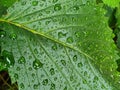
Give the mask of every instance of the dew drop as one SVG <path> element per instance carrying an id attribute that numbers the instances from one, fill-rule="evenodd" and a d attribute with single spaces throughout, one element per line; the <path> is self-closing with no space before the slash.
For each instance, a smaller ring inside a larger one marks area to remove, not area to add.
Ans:
<path id="1" fill-rule="evenodd" d="M 23 64 L 27 62 L 26 61 L 24 57 L 22 55 L 18 61 L 19 64 Z"/>
<path id="2" fill-rule="evenodd" d="M 73 43 L 73 38 L 72 37 L 68 37 L 67 40 L 68 43 Z"/>
<path id="3" fill-rule="evenodd" d="M 24 89 L 25 87 L 23 83 L 21 83 L 20 86 L 21 89 Z"/>
<path id="4" fill-rule="evenodd" d="M 81 62 L 77 64 L 78 67 L 82 67 L 83 65 Z"/>
<path id="5" fill-rule="evenodd" d="M 52 47 L 53 50 L 57 50 L 57 45 L 55 43 Z"/>
<path id="6" fill-rule="evenodd" d="M 62 9 L 61 4 L 55 4 L 54 9 L 56 11 L 58 11 Z"/>
<path id="7" fill-rule="evenodd" d="M 74 80 L 73 76 L 70 76 L 70 81 L 73 81 Z"/>
<path id="8" fill-rule="evenodd" d="M 55 84 L 53 83 L 52 82 L 50 90 L 54 90 L 55 88 Z"/>
<path id="9" fill-rule="evenodd" d="M 66 64 L 65 60 L 61 60 L 62 65 L 65 66 Z"/>
<path id="10" fill-rule="evenodd" d="M 42 64 L 39 60 L 35 59 L 37 60 L 33 61 L 33 68 L 37 70 L 38 69 L 43 67 L 43 62 Z"/>
<path id="11" fill-rule="evenodd" d="M 28 70 L 31 71 L 32 71 L 32 67 L 29 67 Z"/>
<path id="12" fill-rule="evenodd" d="M 55 3 L 59 0 L 53 0 L 53 3 Z"/>
<path id="13" fill-rule="evenodd" d="M 48 83 L 48 79 L 44 79 L 42 82 L 42 83 L 45 87 Z"/>
<path id="14" fill-rule="evenodd" d="M 62 90 L 67 90 L 67 85 L 66 87 Z"/>
<path id="15" fill-rule="evenodd" d="M 79 10 L 79 6 L 74 6 L 73 9 L 75 10 Z"/>
<path id="16" fill-rule="evenodd" d="M 14 75 L 15 80 L 16 79 L 18 79 L 18 74 L 16 72 Z"/>
<path id="17" fill-rule="evenodd" d="M 84 74 L 84 76 L 87 76 L 87 71 L 85 71 Z"/>
<path id="18" fill-rule="evenodd" d="M 76 62 L 77 60 L 77 55 L 74 55 L 73 57 L 73 61 Z"/>
<path id="19" fill-rule="evenodd" d="M 35 77 L 35 73 L 32 73 L 32 77 L 34 78 Z"/>
<path id="20" fill-rule="evenodd" d="M 77 37 L 80 37 L 80 32 L 75 32 L 75 36 Z"/>
<path id="21" fill-rule="evenodd" d="M 24 2 L 21 2 L 21 5 L 26 5 L 26 4 L 25 0 Z"/>
<path id="22" fill-rule="evenodd" d="M 88 82 L 85 80 L 83 80 L 83 84 L 86 84 Z"/>
<path id="23" fill-rule="evenodd" d="M 38 89 L 39 85 L 40 84 L 34 84 L 33 87 L 34 89 Z"/>
<path id="24" fill-rule="evenodd" d="M 14 57 L 12 53 L 13 52 L 9 52 L 5 50 L 2 52 L 4 62 L 3 60 L 3 63 L 8 67 L 13 66 L 15 62 Z"/>
<path id="25" fill-rule="evenodd" d="M 51 68 L 50 70 L 50 74 L 53 75 L 55 74 L 54 68 Z"/>
<path id="26" fill-rule="evenodd" d="M 96 75 L 93 80 L 93 82 L 99 81 L 97 80 L 99 79 Z"/>
<path id="27" fill-rule="evenodd" d="M 66 36 L 67 35 L 61 32 L 58 33 L 58 38 L 61 38 Z"/>
<path id="28" fill-rule="evenodd" d="M 19 71 L 20 71 L 20 67 L 17 67 L 16 70 Z"/>
<path id="29" fill-rule="evenodd" d="M 32 4 L 33 6 L 37 6 L 38 5 L 38 1 L 33 1 Z"/>
<path id="30" fill-rule="evenodd" d="M 9 38 L 13 40 L 17 39 L 17 35 L 15 33 L 11 33 L 9 37 L 11 37 Z"/>
<path id="31" fill-rule="evenodd" d="M 6 32 L 2 30 L 0 30 L 0 37 L 2 38 L 6 36 Z"/>
<path id="32" fill-rule="evenodd" d="M 38 54 L 38 51 L 36 47 L 34 50 L 35 55 L 36 54 Z"/>

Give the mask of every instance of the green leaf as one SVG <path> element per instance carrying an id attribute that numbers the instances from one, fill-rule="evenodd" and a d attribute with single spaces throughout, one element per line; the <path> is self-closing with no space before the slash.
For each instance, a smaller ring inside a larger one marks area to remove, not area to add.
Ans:
<path id="1" fill-rule="evenodd" d="M 120 0 L 103 0 L 103 2 L 109 6 L 114 7 L 112 8 L 117 7 L 119 6 L 119 4 Z"/>
<path id="2" fill-rule="evenodd" d="M 116 47 L 112 39 L 112 30 L 108 26 L 108 21 L 104 16 L 105 11 L 100 7 L 102 6 L 95 5 L 95 0 L 38 0 L 40 1 L 34 0 L 21 0 L 13 5 L 13 6 L 8 9 L 7 14 L 0 19 L 0 26 L 5 34 L 1 34 L 1 39 L 0 39 L 2 51 L 2 55 L 4 58 L 4 62 L 3 62 L 8 69 L 10 75 L 13 82 L 18 81 L 19 90 L 120 90 L 119 81 L 120 76 L 116 69 L 117 66 L 115 61 L 117 57 Z"/>

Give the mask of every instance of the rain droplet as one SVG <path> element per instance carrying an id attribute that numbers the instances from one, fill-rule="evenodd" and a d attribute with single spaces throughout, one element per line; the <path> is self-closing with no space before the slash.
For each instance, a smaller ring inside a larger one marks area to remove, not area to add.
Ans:
<path id="1" fill-rule="evenodd" d="M 32 73 L 32 77 L 34 78 L 35 77 L 35 73 Z"/>
<path id="2" fill-rule="evenodd" d="M 42 84 L 46 86 L 48 83 L 48 79 L 44 79 L 42 83 Z"/>
<path id="3" fill-rule="evenodd" d="M 81 63 L 82 62 L 78 63 L 78 65 L 76 66 L 81 67 L 84 65 Z"/>
<path id="4" fill-rule="evenodd" d="M 39 85 L 40 84 L 34 84 L 33 87 L 34 89 L 38 89 Z"/>
<path id="5" fill-rule="evenodd" d="M 54 68 L 51 68 L 50 71 L 51 75 L 54 75 L 55 73 Z"/>
<path id="6" fill-rule="evenodd" d="M 62 9 L 61 4 L 55 4 L 54 9 L 56 11 L 58 11 Z"/>
<path id="7" fill-rule="evenodd" d="M 66 64 L 65 60 L 61 60 L 62 65 L 65 66 Z"/>
<path id="8" fill-rule="evenodd" d="M 67 85 L 66 87 L 62 90 L 67 90 Z"/>
<path id="9" fill-rule="evenodd" d="M 32 71 L 32 67 L 29 67 L 28 70 Z"/>
<path id="10" fill-rule="evenodd" d="M 43 67 L 43 62 L 42 64 L 39 60 L 35 59 L 37 60 L 33 61 L 33 68 L 37 70 L 38 69 Z"/>
<path id="11" fill-rule="evenodd" d="M 20 67 L 17 67 L 16 70 L 19 71 L 20 71 Z"/>
<path id="12" fill-rule="evenodd" d="M 55 88 L 55 84 L 53 83 L 52 82 L 50 90 L 54 90 Z"/>
<path id="13" fill-rule="evenodd" d="M 19 64 L 23 64 L 27 62 L 26 61 L 24 57 L 22 55 L 18 61 Z"/>
<path id="14" fill-rule="evenodd" d="M 6 36 L 6 32 L 2 30 L 0 30 L 0 37 L 2 38 Z"/>
<path id="15" fill-rule="evenodd" d="M 25 87 L 23 83 L 21 83 L 20 86 L 21 89 L 24 89 Z"/>
<path id="16" fill-rule="evenodd" d="M 53 0 L 53 3 L 55 3 L 59 0 Z"/>
<path id="17" fill-rule="evenodd" d="M 6 64 L 5 65 L 9 67 L 14 65 L 15 62 L 12 52 L 9 52 L 5 50 L 2 52 L 4 62 L 2 62 Z"/>
<path id="18" fill-rule="evenodd" d="M 38 5 L 38 1 L 33 1 L 32 4 L 33 6 L 37 6 Z"/>
<path id="19" fill-rule="evenodd" d="M 73 43 L 73 38 L 72 37 L 68 37 L 67 40 L 68 43 Z"/>
<path id="20" fill-rule="evenodd" d="M 97 80 L 99 79 L 96 75 L 93 80 L 93 82 L 99 81 Z"/>
<path id="21" fill-rule="evenodd" d="M 38 54 L 38 51 L 36 47 L 34 50 L 35 55 L 36 54 Z"/>
<path id="22" fill-rule="evenodd" d="M 66 36 L 67 35 L 61 32 L 58 33 L 58 38 L 61 38 Z"/>
<path id="23" fill-rule="evenodd" d="M 52 47 L 53 50 L 57 50 L 57 45 L 55 43 Z"/>
<path id="24" fill-rule="evenodd" d="M 73 61 L 76 62 L 77 60 L 77 55 L 74 55 L 73 57 Z"/>
<path id="25" fill-rule="evenodd" d="M 21 5 L 26 5 L 26 4 L 25 0 L 24 2 L 21 2 Z"/>
<path id="26" fill-rule="evenodd" d="M 86 84 L 88 82 L 85 80 L 83 80 L 83 84 Z"/>
<path id="27" fill-rule="evenodd" d="M 85 71 L 84 74 L 84 76 L 87 76 L 87 71 Z"/>
<path id="28" fill-rule="evenodd" d="M 76 37 L 80 37 L 80 32 L 75 32 Z"/>
<path id="29" fill-rule="evenodd" d="M 73 76 L 70 76 L 70 81 L 73 81 L 74 80 Z"/>
<path id="30" fill-rule="evenodd" d="M 10 36 L 11 39 L 13 40 L 17 39 L 17 35 L 15 33 L 11 33 Z"/>
<path id="31" fill-rule="evenodd" d="M 18 74 L 15 73 L 14 76 L 15 79 L 18 79 Z"/>
<path id="32" fill-rule="evenodd" d="M 74 6 L 73 9 L 75 10 L 79 10 L 79 6 Z"/>

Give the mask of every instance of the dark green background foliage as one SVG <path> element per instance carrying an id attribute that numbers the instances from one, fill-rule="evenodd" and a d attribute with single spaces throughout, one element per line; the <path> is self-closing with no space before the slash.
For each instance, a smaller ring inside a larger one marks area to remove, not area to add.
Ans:
<path id="1" fill-rule="evenodd" d="M 120 9 L 119 0 L 112 1 L 110 0 L 49 0 L 1 0 L 0 3 L 0 53 L 1 51 L 0 60 L 0 71 L 5 70 L 9 73 L 12 83 L 17 82 L 19 90 L 119 90 L 120 88 L 120 56 L 119 58 L 120 52 Z"/>

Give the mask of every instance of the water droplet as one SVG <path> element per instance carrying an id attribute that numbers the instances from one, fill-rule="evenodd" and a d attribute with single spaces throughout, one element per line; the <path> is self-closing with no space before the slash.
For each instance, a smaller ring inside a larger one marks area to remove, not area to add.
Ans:
<path id="1" fill-rule="evenodd" d="M 38 1 L 33 1 L 32 4 L 33 6 L 37 6 L 38 5 Z"/>
<path id="2" fill-rule="evenodd" d="M 83 80 L 83 84 L 86 84 L 88 82 L 85 80 Z"/>
<path id="3" fill-rule="evenodd" d="M 77 60 L 77 55 L 74 55 L 73 57 L 73 61 L 76 62 Z"/>
<path id="4" fill-rule="evenodd" d="M 87 76 L 87 71 L 85 71 L 84 74 L 84 76 Z"/>
<path id="5" fill-rule="evenodd" d="M 32 77 L 34 78 L 35 77 L 35 73 L 32 73 Z"/>
<path id="6" fill-rule="evenodd" d="M 26 5 L 26 2 L 24 1 L 20 3 L 22 4 L 20 5 Z"/>
<path id="7" fill-rule="evenodd" d="M 67 40 L 68 43 L 73 43 L 73 38 L 72 37 L 68 37 Z"/>
<path id="8" fill-rule="evenodd" d="M 62 65 L 65 66 L 66 64 L 65 60 L 61 60 Z"/>
<path id="9" fill-rule="evenodd" d="M 58 38 L 61 38 L 66 36 L 67 35 L 61 32 L 58 33 Z"/>
<path id="10" fill-rule="evenodd" d="M 20 71 L 20 67 L 17 67 L 16 70 L 19 71 Z"/>
<path id="11" fill-rule="evenodd" d="M 42 84 L 46 86 L 48 83 L 48 79 L 44 79 L 42 83 Z"/>
<path id="12" fill-rule="evenodd" d="M 21 83 L 20 86 L 21 89 L 24 89 L 25 87 L 23 83 Z"/>
<path id="13" fill-rule="evenodd" d="M 10 36 L 11 39 L 13 40 L 17 39 L 17 35 L 15 33 L 11 33 Z"/>
<path id="14" fill-rule="evenodd" d="M 15 73 L 14 76 L 15 79 L 18 79 L 18 74 Z"/>
<path id="15" fill-rule="evenodd" d="M 55 84 L 53 83 L 52 82 L 50 90 L 54 90 L 55 88 Z"/>
<path id="16" fill-rule="evenodd" d="M 66 87 L 62 90 L 67 90 L 67 85 Z"/>
<path id="17" fill-rule="evenodd" d="M 80 32 L 75 32 L 76 37 L 80 37 Z"/>
<path id="18" fill-rule="evenodd" d="M 74 77 L 72 76 L 70 76 L 70 81 L 73 81 L 74 79 Z"/>
<path id="19" fill-rule="evenodd" d="M 36 47 L 34 50 L 35 55 L 36 54 L 38 54 L 38 51 Z"/>
<path id="20" fill-rule="evenodd" d="M 55 43 L 52 47 L 53 50 L 57 50 L 57 45 Z"/>
<path id="21" fill-rule="evenodd" d="M 52 21 L 46 21 L 45 24 L 47 25 Z"/>
<path id="22" fill-rule="evenodd" d="M 43 62 L 42 64 L 39 60 L 35 59 L 37 60 L 33 61 L 33 68 L 37 70 L 38 69 L 43 67 Z"/>
<path id="23" fill-rule="evenodd" d="M 32 67 L 27 68 L 31 71 L 32 71 Z"/>
<path id="24" fill-rule="evenodd" d="M 38 89 L 39 85 L 40 84 L 34 84 L 33 87 L 34 89 Z"/>
<path id="25" fill-rule="evenodd" d="M 27 62 L 26 61 L 24 57 L 22 55 L 18 61 L 19 64 L 23 64 Z"/>
<path id="26" fill-rule="evenodd" d="M 0 30 L 0 37 L 2 38 L 6 36 L 6 32 L 2 30 Z"/>
<path id="27" fill-rule="evenodd" d="M 81 67 L 84 65 L 81 63 L 82 62 L 78 63 L 78 65 L 76 66 Z"/>
<path id="28" fill-rule="evenodd" d="M 58 11 L 62 9 L 61 4 L 55 4 L 54 9 L 56 11 Z"/>
<path id="29" fill-rule="evenodd" d="M 74 6 L 73 9 L 75 10 L 79 10 L 79 6 Z"/>
<path id="30" fill-rule="evenodd" d="M 51 68 L 50 71 L 51 75 L 54 75 L 55 73 L 54 68 Z"/>
<path id="31" fill-rule="evenodd" d="M 99 79 L 96 75 L 93 80 L 93 82 L 99 81 L 97 80 Z"/>
<path id="32" fill-rule="evenodd" d="M 5 50 L 2 52 L 4 62 L 3 60 L 3 63 L 8 67 L 13 66 L 15 62 L 12 52 L 9 52 Z"/>
<path id="33" fill-rule="evenodd" d="M 53 3 L 55 3 L 59 0 L 53 0 Z"/>

